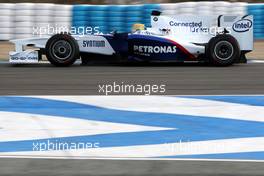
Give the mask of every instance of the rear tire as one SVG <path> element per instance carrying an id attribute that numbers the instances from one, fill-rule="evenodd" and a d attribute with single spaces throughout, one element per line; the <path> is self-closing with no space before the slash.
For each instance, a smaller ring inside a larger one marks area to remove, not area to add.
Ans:
<path id="1" fill-rule="evenodd" d="M 216 66 L 227 66 L 231 65 L 240 57 L 241 53 L 238 42 L 237 41 L 233 36 L 226 34 L 222 34 L 221 35 L 217 35 L 217 36 L 212 38 L 209 42 L 207 46 L 206 51 L 207 58 L 208 58 L 210 63 Z"/>
<path id="2" fill-rule="evenodd" d="M 50 63 L 56 66 L 69 66 L 73 64 L 80 56 L 79 55 L 79 47 L 77 42 L 73 37 L 68 34 L 57 34 L 53 36 L 47 41 L 46 46 L 47 47 L 45 47 L 47 59 L 48 59 Z"/>

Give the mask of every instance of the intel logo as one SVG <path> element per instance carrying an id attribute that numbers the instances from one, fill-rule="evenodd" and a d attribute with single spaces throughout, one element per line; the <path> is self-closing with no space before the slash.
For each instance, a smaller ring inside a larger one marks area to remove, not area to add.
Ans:
<path id="1" fill-rule="evenodd" d="M 234 31 L 239 32 L 245 32 L 249 30 L 252 26 L 252 21 L 248 19 L 242 19 L 233 24 L 233 27 L 232 27 Z"/>

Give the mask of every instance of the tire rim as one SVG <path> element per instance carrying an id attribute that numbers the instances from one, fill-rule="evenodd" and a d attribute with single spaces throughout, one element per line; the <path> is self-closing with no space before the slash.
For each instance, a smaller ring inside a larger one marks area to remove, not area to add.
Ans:
<path id="1" fill-rule="evenodd" d="M 230 59 L 232 56 L 234 52 L 234 50 L 233 46 L 230 42 L 226 41 L 220 41 L 215 45 L 214 52 L 216 57 L 221 60 L 225 60 L 223 61 Z"/>
<path id="2" fill-rule="evenodd" d="M 53 56 L 57 58 L 59 60 L 65 60 L 69 58 L 69 57 L 72 53 L 72 47 L 69 42 L 68 42 L 64 40 L 59 40 L 55 42 L 52 47 L 52 52 Z"/>

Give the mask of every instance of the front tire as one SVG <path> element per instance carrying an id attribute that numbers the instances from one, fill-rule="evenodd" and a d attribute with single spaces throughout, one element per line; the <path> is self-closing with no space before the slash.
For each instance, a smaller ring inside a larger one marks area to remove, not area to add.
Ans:
<path id="1" fill-rule="evenodd" d="M 206 51 L 207 58 L 208 58 L 210 63 L 216 66 L 227 66 L 231 65 L 240 57 L 241 53 L 238 42 L 237 41 L 233 36 L 226 34 L 222 34 L 221 35 L 217 35 L 217 36 L 212 38 L 209 42 L 207 46 Z"/>
<path id="2" fill-rule="evenodd" d="M 79 55 L 79 47 L 77 42 L 73 37 L 68 34 L 57 34 L 53 36 L 47 41 L 46 46 L 47 47 L 45 47 L 47 59 L 48 59 L 50 63 L 56 66 L 69 66 L 73 64 L 80 56 Z"/>

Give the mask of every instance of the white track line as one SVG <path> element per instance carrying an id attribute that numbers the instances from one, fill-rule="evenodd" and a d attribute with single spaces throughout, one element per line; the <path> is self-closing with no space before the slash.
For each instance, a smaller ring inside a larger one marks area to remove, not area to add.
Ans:
<path id="1" fill-rule="evenodd" d="M 23 156 L 48 156 L 61 157 L 65 156 L 65 152 L 70 156 L 76 157 L 80 156 L 87 157 L 93 157 L 100 158 L 98 157 L 109 158 L 111 157 L 116 158 L 134 158 L 138 157 L 142 158 L 149 157 L 163 157 L 170 156 L 189 155 L 189 156 L 203 154 L 221 154 L 230 153 L 253 152 L 264 152 L 264 137 L 257 137 L 253 138 L 249 138 L 227 139 L 218 140 L 200 141 L 180 143 L 159 144 L 147 145 L 131 146 L 119 147 L 97 148 L 82 149 L 72 150 L 63 150 L 41 151 L 12 152 L 5 152 L 1 153 L 1 156 L 8 156 L 12 155 Z"/>
<path id="2" fill-rule="evenodd" d="M 165 130 L 170 128 L 153 127 L 140 125 L 131 125 L 127 124 L 106 122 L 90 120 L 86 120 L 74 118 L 67 118 L 55 116 L 37 115 L 25 113 L 1 112 L 0 110 L 0 142 L 26 140 L 40 139 L 61 137 L 78 136 L 87 135 L 106 134 L 126 132 L 152 131 Z"/>
<path id="3" fill-rule="evenodd" d="M 117 160 L 121 161 L 125 160 L 140 161 L 195 161 L 208 162 L 206 161 L 215 162 L 256 162 L 263 163 L 264 161 L 264 160 L 252 160 L 234 159 L 205 159 L 187 158 L 131 158 L 133 157 L 127 158 L 118 158 L 110 157 L 112 158 L 100 157 L 92 157 L 74 156 L 65 156 L 61 157 L 57 156 L 58 157 L 50 156 L 38 156 L 22 155 L 18 156 L 14 155 L 6 155 L 4 156 L 0 156 L 0 158 L 12 158 L 31 159 L 39 158 L 44 159 L 58 159 L 65 160 L 69 159 L 80 160 Z"/>
<path id="4" fill-rule="evenodd" d="M 263 64 L 264 62 L 264 60 L 253 60 L 249 59 L 248 62 L 249 63 L 258 63 Z"/>
<path id="5" fill-rule="evenodd" d="M 257 63 L 262 64 L 264 63 L 264 60 L 258 59 L 248 59 L 248 63 L 247 61 L 248 64 L 253 64 Z M 27 64 L 31 65 L 38 64 L 50 64 L 50 62 L 45 60 L 43 61 L 38 62 L 40 63 L 24 63 Z M 0 64 L 9 64 L 9 61 L 0 61 Z M 75 65 L 79 65 L 81 64 L 81 60 L 77 60 L 75 63 Z M 17 65 L 21 64 L 22 65 L 24 64 L 22 63 L 18 63 Z M 12 65 L 11 62 L 10 65 Z"/>
<path id="6" fill-rule="evenodd" d="M 232 119 L 264 122 L 264 106 L 254 106 L 235 103 L 231 103 L 218 101 L 197 99 L 193 98 L 174 97 L 162 96 L 32 96 L 34 97 L 51 99 L 52 100 L 59 100 L 80 103 L 84 104 L 97 106 L 105 108 L 120 110 L 131 111 L 143 112 L 158 113 L 165 113 L 187 115 L 212 117 Z"/>

